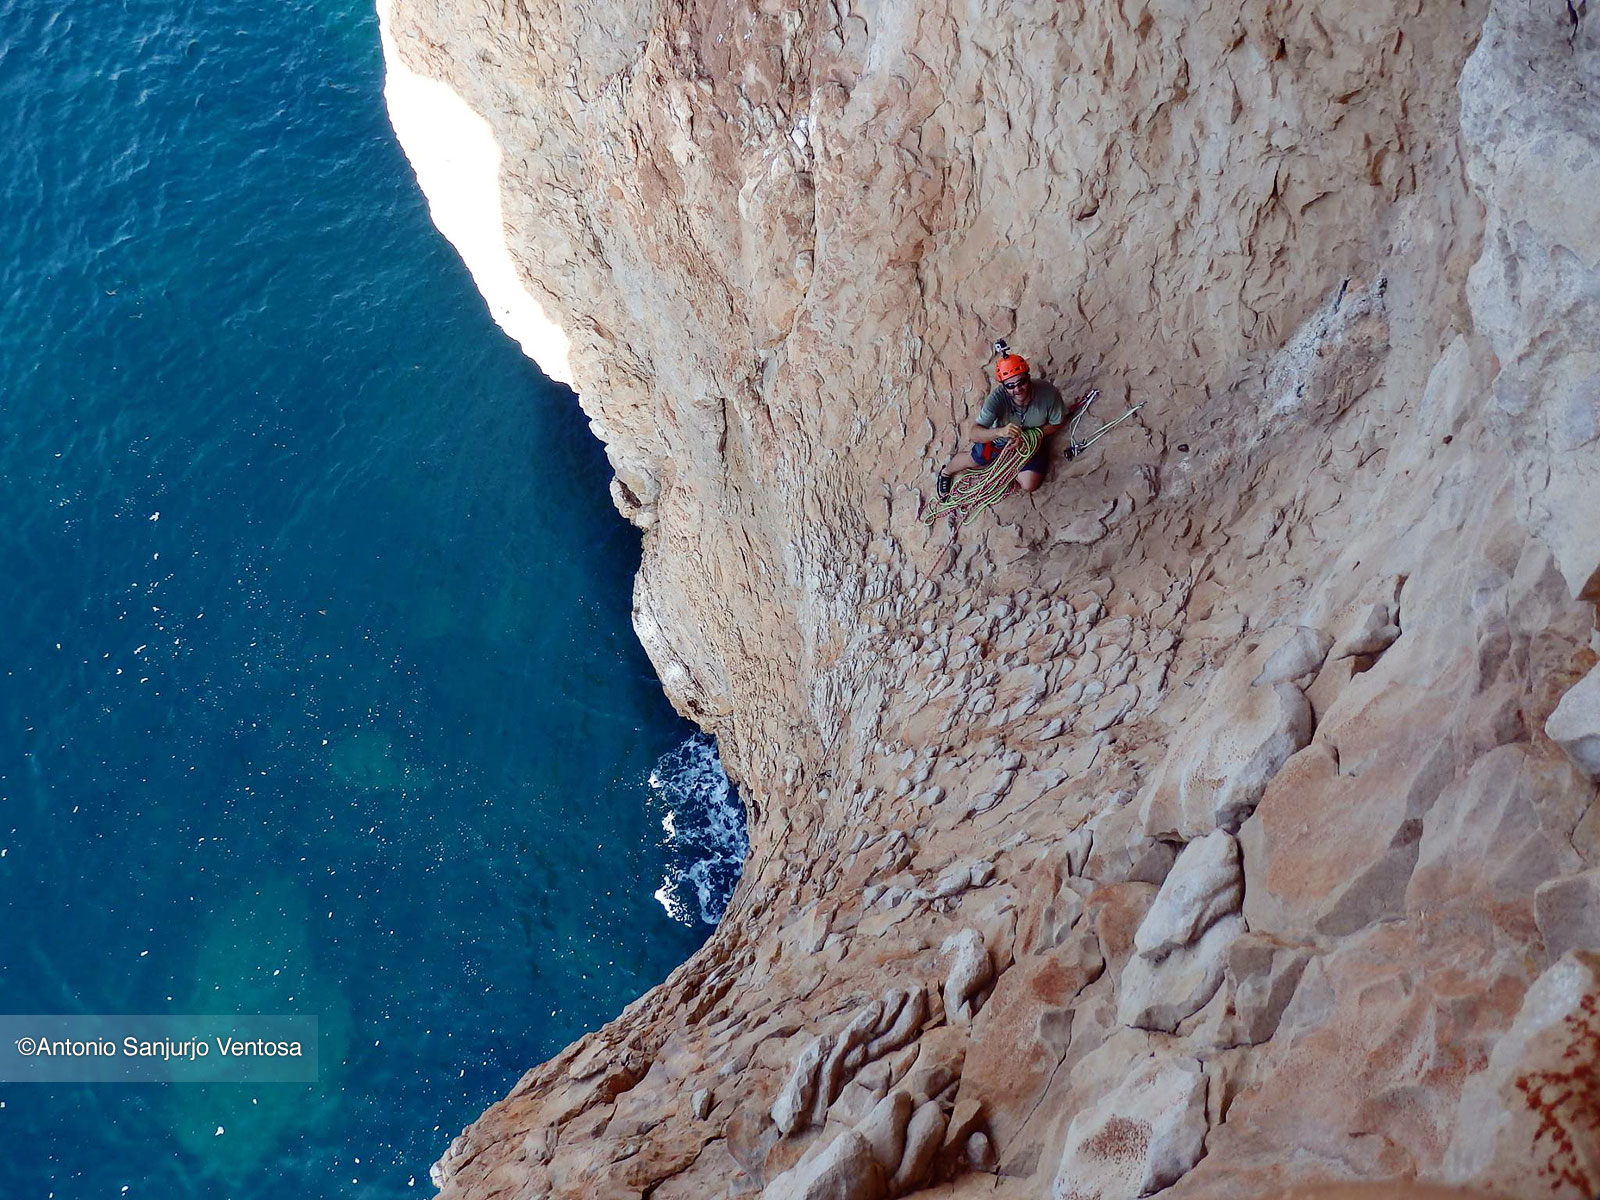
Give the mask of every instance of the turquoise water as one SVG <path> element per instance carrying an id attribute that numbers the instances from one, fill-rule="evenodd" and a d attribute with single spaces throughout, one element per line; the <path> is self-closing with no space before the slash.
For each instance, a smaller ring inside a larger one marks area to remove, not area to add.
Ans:
<path id="1" fill-rule="evenodd" d="M 606 463 L 570 393 L 547 382 L 492 325 L 459 260 L 435 232 L 383 112 L 376 21 L 366 0 L 0 0 L 0 108 L 8 121 L 0 167 L 0 521 L 6 552 L 0 578 L 0 1012 L 310 1012 L 321 1019 L 323 1075 L 317 1087 L 0 1085 L 5 1197 L 381 1197 L 428 1193 L 427 1168 L 456 1132 L 533 1064 L 618 1011 L 699 945 L 729 883 L 727 864 L 693 875 L 705 853 L 662 826 L 719 827 L 696 806 L 723 802 L 627 626 L 638 538 L 609 507 Z"/>

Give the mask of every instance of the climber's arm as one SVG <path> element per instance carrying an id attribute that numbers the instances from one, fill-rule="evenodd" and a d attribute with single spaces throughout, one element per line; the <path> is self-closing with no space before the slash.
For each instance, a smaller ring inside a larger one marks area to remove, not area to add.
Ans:
<path id="1" fill-rule="evenodd" d="M 1020 436 L 1020 426 L 1009 424 L 992 427 L 986 426 L 975 420 L 964 431 L 965 440 L 974 443 L 988 443 L 1000 438 L 1013 439 Z"/>

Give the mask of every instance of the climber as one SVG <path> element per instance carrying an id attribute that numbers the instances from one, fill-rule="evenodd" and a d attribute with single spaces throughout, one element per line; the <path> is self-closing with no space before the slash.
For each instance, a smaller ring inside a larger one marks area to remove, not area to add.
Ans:
<path id="1" fill-rule="evenodd" d="M 972 442 L 970 451 L 960 451 L 937 473 L 936 490 L 941 500 L 949 495 L 954 475 L 991 464 L 1010 439 L 1020 437 L 1023 429 L 1038 429 L 1045 439 L 1060 429 L 1066 419 L 1066 406 L 1058 389 L 1047 381 L 1031 379 L 1027 361 L 1006 349 L 1002 341 L 995 346 L 1003 352 L 995 367 L 997 386 L 987 395 L 974 422 L 965 429 L 963 440 Z M 1038 449 L 1027 459 L 1016 479 L 1023 491 L 1033 492 L 1042 484 L 1048 463 L 1048 441 L 1042 441 Z"/>

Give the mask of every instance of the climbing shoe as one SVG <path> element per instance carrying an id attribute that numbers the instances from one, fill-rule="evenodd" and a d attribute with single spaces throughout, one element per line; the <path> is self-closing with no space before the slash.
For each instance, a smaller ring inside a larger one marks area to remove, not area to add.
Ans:
<path id="1" fill-rule="evenodd" d="M 936 478 L 935 489 L 937 497 L 941 501 L 947 499 L 950 494 L 952 486 L 952 477 L 936 471 Z"/>

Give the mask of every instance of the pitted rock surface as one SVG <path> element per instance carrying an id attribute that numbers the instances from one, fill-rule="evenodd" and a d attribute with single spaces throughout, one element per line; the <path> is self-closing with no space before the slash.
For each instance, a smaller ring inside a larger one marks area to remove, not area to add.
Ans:
<path id="1" fill-rule="evenodd" d="M 1597 1191 L 1591 1098 L 1561 1064 L 1589 1036 L 1600 841 L 1593 748 L 1600 549 L 1600 225 L 1600 23 L 1543 0 L 961 4 L 616 3 L 612 0 L 384 0 L 391 64 L 444 83 L 493 129 L 506 246 L 523 286 L 566 331 L 581 401 L 616 470 L 612 496 L 645 535 L 634 623 L 675 706 L 716 735 L 750 815 L 751 857 L 723 924 L 700 952 L 616 1019 L 529 1073 L 445 1150 L 432 1176 L 445 1197 L 1019 1196 L 1162 1193 L 1177 1199 L 1333 1194 L 1366 1181 L 1446 1180 L 1519 1198 Z M 1141 409 L 1075 460 L 1054 451 L 1044 488 L 1008 498 L 965 530 L 921 522 L 933 480 L 989 384 L 987 346 L 1002 336 L 1070 396 L 1096 385 L 1105 416 Z M 1186 866 L 1232 846 L 1190 887 Z"/>

